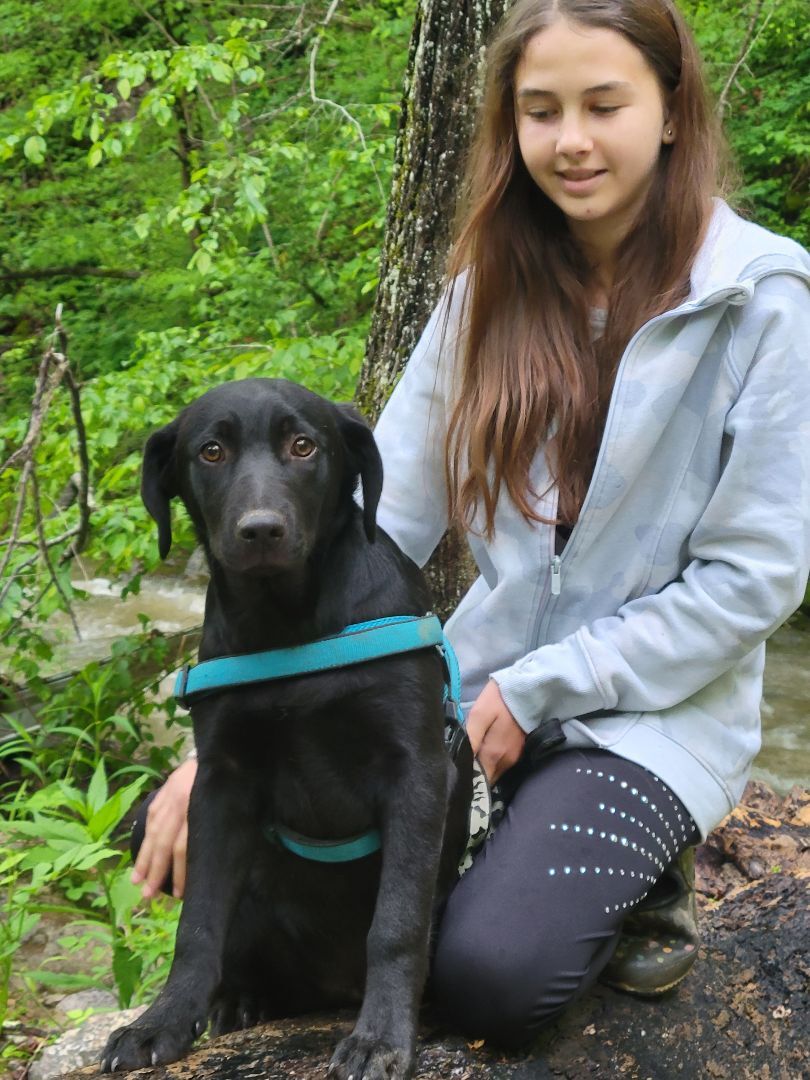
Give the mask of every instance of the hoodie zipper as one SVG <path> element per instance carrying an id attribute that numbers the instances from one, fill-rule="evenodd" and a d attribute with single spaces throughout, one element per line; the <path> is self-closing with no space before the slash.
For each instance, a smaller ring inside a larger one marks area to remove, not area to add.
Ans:
<path id="1" fill-rule="evenodd" d="M 677 317 L 690 314 L 725 300 L 748 298 L 748 293 L 740 285 L 721 290 L 704 298 L 700 301 L 684 304 L 669 312 L 665 312 L 640 327 L 627 346 L 618 367 L 605 424 L 604 432 L 590 484 L 577 521 L 574 526 L 561 556 L 554 553 L 549 562 L 550 582 L 550 591 L 544 595 L 539 605 L 532 635 L 530 639 L 530 649 L 538 648 L 544 621 L 551 615 L 550 597 L 558 597 L 562 594 L 564 561 L 573 548 L 580 522 L 586 513 L 600 468 L 604 460 L 607 441 L 605 435 L 609 430 L 615 409 L 616 391 L 630 358 L 642 341 L 646 340 L 661 323 Z M 552 546 L 555 533 L 552 528 Z"/>

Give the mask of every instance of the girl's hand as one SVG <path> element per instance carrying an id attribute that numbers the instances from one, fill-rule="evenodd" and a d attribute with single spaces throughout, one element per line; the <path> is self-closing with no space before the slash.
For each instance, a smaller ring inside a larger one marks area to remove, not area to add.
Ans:
<path id="1" fill-rule="evenodd" d="M 525 745 L 526 735 L 504 703 L 497 683 L 490 679 L 469 712 L 465 726 L 472 748 L 485 772 L 490 783 L 495 783 L 503 773 L 518 761 Z"/>
<path id="2" fill-rule="evenodd" d="M 171 870 L 174 897 L 183 896 L 186 874 L 187 818 L 191 790 L 197 771 L 197 761 L 191 758 L 178 767 L 168 778 L 148 808 L 144 839 L 137 857 L 131 879 L 136 884 L 143 882 L 142 895 L 146 900 L 155 896 Z"/>

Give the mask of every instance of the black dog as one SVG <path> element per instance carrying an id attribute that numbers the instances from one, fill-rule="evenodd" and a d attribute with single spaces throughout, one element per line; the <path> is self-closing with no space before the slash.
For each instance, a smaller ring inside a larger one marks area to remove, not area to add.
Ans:
<path id="1" fill-rule="evenodd" d="M 426 976 L 431 919 L 452 881 L 465 841 L 471 777 L 452 763 L 443 743 L 442 658 L 433 647 L 330 671 L 219 691 L 192 706 L 199 767 L 190 802 L 187 887 L 171 973 L 161 994 L 141 1018 L 111 1035 L 102 1059 L 103 1072 L 169 1062 L 183 1056 L 211 1017 L 216 1034 L 265 1019 L 362 1002 L 354 1031 L 337 1046 L 330 1068 L 343 1080 L 399 1080 L 412 1070 L 418 1005 Z M 143 473 L 142 498 L 158 526 L 161 557 L 171 546 L 170 500 L 177 495 L 186 506 L 209 558 L 210 574 L 200 660 L 292 646 L 339 632 L 347 624 L 392 615 L 422 615 L 431 607 L 421 573 L 375 525 L 383 468 L 370 430 L 350 406 L 335 405 L 284 379 L 250 379 L 213 388 L 147 441 Z M 376 826 L 382 836 L 382 851 L 335 866 L 308 861 L 265 838 L 268 824 L 326 840 L 350 837 Z M 358 477 L 363 481 L 364 510 L 352 500 Z"/>

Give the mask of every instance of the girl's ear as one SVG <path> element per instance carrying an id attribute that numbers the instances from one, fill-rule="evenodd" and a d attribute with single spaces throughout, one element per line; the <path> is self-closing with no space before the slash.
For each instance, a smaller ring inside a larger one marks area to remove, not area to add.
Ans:
<path id="1" fill-rule="evenodd" d="M 160 558 L 165 559 L 169 552 L 172 541 L 170 503 L 171 498 L 179 493 L 176 477 L 174 454 L 179 422 L 177 419 L 165 427 L 153 433 L 146 442 L 142 472 L 141 495 L 146 508 L 157 524 Z"/>
<path id="2" fill-rule="evenodd" d="M 340 429 L 348 455 L 349 467 L 354 477 L 359 474 L 362 483 L 363 499 L 363 518 L 364 530 L 369 541 L 374 542 L 376 535 L 376 512 L 382 490 L 383 472 L 382 461 L 372 431 L 361 415 L 353 406 L 346 404 L 338 404 Z"/>
<path id="3" fill-rule="evenodd" d="M 662 136 L 662 142 L 666 145 L 670 145 L 675 142 L 677 132 L 675 122 L 670 118 L 665 120 L 663 133 Z"/>

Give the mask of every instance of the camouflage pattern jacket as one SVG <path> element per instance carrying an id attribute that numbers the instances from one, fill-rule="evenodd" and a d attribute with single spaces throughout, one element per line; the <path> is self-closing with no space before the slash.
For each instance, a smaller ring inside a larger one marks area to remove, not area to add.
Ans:
<path id="1" fill-rule="evenodd" d="M 562 720 L 568 747 L 602 747 L 653 771 L 680 797 L 705 836 L 738 802 L 759 746 L 765 640 L 802 601 L 810 566 L 810 261 L 802 247 L 743 220 L 718 199 L 709 232 L 693 268 L 690 296 L 678 307 L 649 321 L 634 335 L 621 359 L 597 463 L 581 515 L 560 557 L 555 556 L 554 526 L 526 522 L 506 495 L 499 501 L 493 542 L 468 535 L 480 574 L 445 628 L 461 663 L 464 703 L 469 707 L 489 677 L 497 682 L 507 706 L 527 733 L 548 717 Z M 452 398 L 454 357 L 463 326 L 463 288 L 455 288 L 448 314 L 444 300 L 434 313 L 375 430 L 386 472 L 378 522 L 418 565 L 426 561 L 447 527 L 443 458 L 445 421 Z M 553 520 L 557 496 L 541 449 L 532 467 L 538 512 Z"/>

